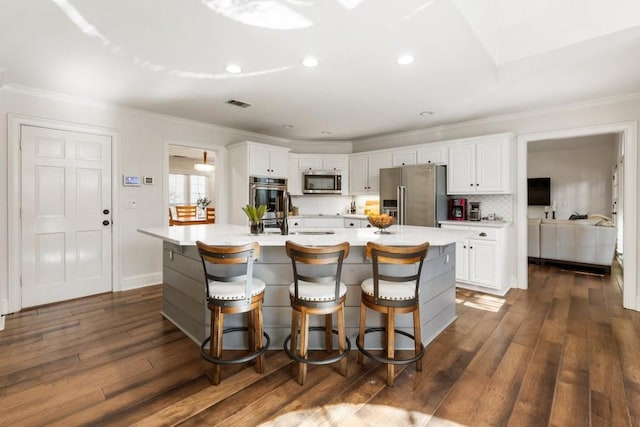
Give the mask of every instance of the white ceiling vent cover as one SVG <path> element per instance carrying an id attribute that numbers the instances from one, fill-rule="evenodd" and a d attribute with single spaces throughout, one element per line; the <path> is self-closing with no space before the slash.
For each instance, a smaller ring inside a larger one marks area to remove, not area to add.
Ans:
<path id="1" fill-rule="evenodd" d="M 251 104 L 241 101 L 233 99 L 226 101 L 226 103 L 232 105 L 243 108 L 247 108 L 251 106 Z"/>

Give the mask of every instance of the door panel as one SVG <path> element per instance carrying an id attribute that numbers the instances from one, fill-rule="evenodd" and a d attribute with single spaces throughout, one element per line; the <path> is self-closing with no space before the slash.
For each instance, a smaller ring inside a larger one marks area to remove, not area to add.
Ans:
<path id="1" fill-rule="evenodd" d="M 21 138 L 22 224 L 21 228 L 22 306 L 27 307 L 110 291 L 112 287 L 111 272 L 111 214 L 103 214 L 104 209 L 111 211 L 111 137 L 27 126 L 21 126 Z M 103 221 L 108 221 L 108 225 L 103 225 Z"/>
<path id="2" fill-rule="evenodd" d="M 406 225 L 423 226 L 436 227 L 435 210 L 436 210 L 435 201 L 435 166 L 417 165 L 404 167 L 402 180 L 407 189 L 406 194 L 406 215 L 407 221 Z"/>

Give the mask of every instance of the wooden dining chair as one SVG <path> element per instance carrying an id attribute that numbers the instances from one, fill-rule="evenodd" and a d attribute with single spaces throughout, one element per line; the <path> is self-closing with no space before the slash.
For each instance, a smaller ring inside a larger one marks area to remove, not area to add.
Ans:
<path id="1" fill-rule="evenodd" d="M 212 208 L 207 207 L 206 210 L 206 219 L 207 223 L 215 223 L 215 207 L 210 207 Z"/>
<path id="2" fill-rule="evenodd" d="M 182 206 L 175 206 L 176 212 L 178 218 L 185 217 L 196 217 L 197 215 L 197 206 L 195 205 L 184 205 Z"/>

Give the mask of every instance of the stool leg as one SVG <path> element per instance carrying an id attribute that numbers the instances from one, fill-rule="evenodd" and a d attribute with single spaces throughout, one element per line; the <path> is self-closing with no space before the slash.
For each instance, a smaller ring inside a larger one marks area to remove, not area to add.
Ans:
<path id="1" fill-rule="evenodd" d="M 332 314 L 330 313 L 325 315 L 325 344 L 326 352 L 330 354 L 333 350 L 333 345 L 332 322 Z"/>
<path id="2" fill-rule="evenodd" d="M 413 314 L 414 325 L 415 347 L 415 355 L 419 354 L 421 350 L 421 334 L 420 315 L 419 308 L 417 307 Z M 422 371 L 422 359 L 416 361 L 416 371 Z"/>
<path id="3" fill-rule="evenodd" d="M 358 341 L 364 349 L 365 345 L 364 341 L 365 337 L 365 332 L 366 312 L 366 307 L 362 302 L 360 305 L 360 311 L 359 332 L 359 336 Z M 358 350 L 357 361 L 358 365 L 363 363 L 363 353 Z"/>
<path id="4" fill-rule="evenodd" d="M 212 342 L 213 349 L 212 356 L 216 358 L 221 358 L 222 354 L 222 347 L 223 325 L 224 314 L 222 312 L 220 307 L 216 307 L 214 311 L 215 315 L 214 335 L 213 344 Z M 215 385 L 219 385 L 221 378 L 221 365 L 217 364 L 214 364 L 213 383 Z"/>
<path id="5" fill-rule="evenodd" d="M 394 359 L 394 351 L 395 347 L 394 344 L 395 314 L 395 309 L 391 306 L 388 311 L 387 318 L 387 338 L 386 342 L 387 348 L 387 358 Z M 390 387 L 394 385 L 395 369 L 395 365 L 388 362 L 387 367 L 387 383 Z"/>
<path id="6" fill-rule="evenodd" d="M 300 350 L 299 357 L 306 359 L 307 355 L 308 341 L 308 326 L 309 316 L 307 312 L 303 309 L 301 313 L 301 325 Z M 303 385 L 306 379 L 307 369 L 307 363 L 299 363 L 299 367 L 298 380 L 299 384 Z"/>
<path id="7" fill-rule="evenodd" d="M 344 306 L 342 303 L 338 312 L 337 311 L 337 315 L 339 346 L 339 351 L 342 355 L 346 350 L 347 347 L 346 342 L 346 338 L 344 316 Z M 344 358 L 340 360 L 340 371 L 343 376 L 347 377 L 347 361 L 348 357 L 344 357 Z"/>
<path id="8" fill-rule="evenodd" d="M 256 350 L 262 349 L 264 344 L 263 341 L 263 321 L 262 302 L 260 301 L 256 310 L 254 317 L 256 323 L 254 328 L 256 345 Z M 264 373 L 265 367 L 265 355 L 263 354 L 257 358 L 256 363 L 256 369 L 258 373 Z"/>
<path id="9" fill-rule="evenodd" d="M 292 309 L 291 333 L 290 348 L 290 352 L 294 354 L 297 352 L 298 325 L 299 319 L 299 313 L 296 309 Z"/>
<path id="10" fill-rule="evenodd" d="M 251 310 L 246 313 L 247 315 L 247 325 L 248 331 L 247 329 L 248 347 L 250 352 L 256 351 L 255 323 L 256 321 L 254 313 L 255 311 Z M 255 361 L 252 362 L 255 363 Z"/>

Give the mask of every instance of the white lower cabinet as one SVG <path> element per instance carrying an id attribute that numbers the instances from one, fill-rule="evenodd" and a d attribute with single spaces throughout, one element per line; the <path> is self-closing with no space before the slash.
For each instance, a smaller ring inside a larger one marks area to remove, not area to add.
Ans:
<path id="1" fill-rule="evenodd" d="M 344 228 L 371 228 L 372 226 L 369 222 L 368 220 L 352 219 L 345 218 L 344 221 Z"/>
<path id="2" fill-rule="evenodd" d="M 507 289 L 507 280 L 506 227 L 500 228 L 493 228 L 478 226 L 443 224 L 442 229 L 468 230 L 474 234 L 468 238 L 456 243 L 456 281 L 464 286 L 469 284 L 471 288 L 496 293 L 504 293 Z"/>

